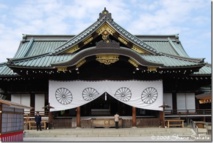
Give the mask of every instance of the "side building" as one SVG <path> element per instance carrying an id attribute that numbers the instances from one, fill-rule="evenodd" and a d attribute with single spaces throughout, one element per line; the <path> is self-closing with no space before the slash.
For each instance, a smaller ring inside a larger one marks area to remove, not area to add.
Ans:
<path id="1" fill-rule="evenodd" d="M 112 117 L 117 111 L 122 118 L 122 127 L 128 127 L 135 126 L 139 127 L 150 126 L 159 126 L 164 119 L 164 112 L 166 118 L 183 118 L 186 124 L 191 120 L 211 120 L 211 64 L 205 63 L 204 59 L 192 58 L 185 52 L 178 35 L 133 35 L 116 23 L 112 18 L 110 13 L 105 9 L 100 13 L 97 21 L 77 35 L 24 35 L 17 51 L 13 58 L 8 58 L 6 62 L 0 64 L 0 93 L 1 97 L 7 100 L 28 106 L 33 107 L 33 109 L 24 110 L 27 115 L 33 116 L 37 110 L 44 116 L 48 116 L 48 112 L 47 105 L 53 106 L 50 110 L 52 116 L 55 128 L 60 127 L 75 127 L 73 126 L 92 127 L 86 119 L 99 118 L 107 118 Z M 164 110 L 159 106 L 168 105 L 168 107 Z"/>

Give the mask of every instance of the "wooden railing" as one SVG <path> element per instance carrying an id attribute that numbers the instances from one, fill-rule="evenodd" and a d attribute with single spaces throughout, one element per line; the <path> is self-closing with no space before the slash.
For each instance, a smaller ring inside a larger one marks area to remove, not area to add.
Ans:
<path id="1" fill-rule="evenodd" d="M 212 111 L 211 109 L 189 109 L 183 110 L 185 109 L 175 110 L 171 110 L 165 109 L 165 114 L 168 115 L 170 114 L 175 115 L 180 115 L 178 114 L 185 115 L 194 115 L 192 114 L 197 115 L 211 115 Z"/>
<path id="2" fill-rule="evenodd" d="M 34 111 L 24 111 L 24 116 L 31 116 L 29 117 L 35 116 L 36 112 Z M 48 116 L 48 113 L 50 112 L 46 111 L 38 111 L 41 116 Z"/>

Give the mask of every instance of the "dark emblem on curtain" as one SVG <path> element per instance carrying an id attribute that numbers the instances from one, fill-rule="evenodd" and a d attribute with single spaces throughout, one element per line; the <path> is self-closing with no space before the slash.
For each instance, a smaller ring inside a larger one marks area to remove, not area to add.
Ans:
<path id="1" fill-rule="evenodd" d="M 149 87 L 145 89 L 144 89 L 141 95 L 141 99 L 143 103 L 147 104 L 151 104 L 155 102 L 157 100 L 158 94 L 157 90 L 153 87 Z"/>
<path id="2" fill-rule="evenodd" d="M 121 101 L 126 102 L 128 102 L 131 98 L 132 94 L 130 89 L 126 87 L 122 87 L 120 88 L 116 91 L 114 96 L 116 96 L 114 97 Z"/>
<path id="3" fill-rule="evenodd" d="M 71 103 L 73 99 L 72 93 L 67 89 L 65 88 L 58 88 L 55 93 L 56 100 L 63 105 L 66 105 Z"/>
<path id="4" fill-rule="evenodd" d="M 89 101 L 93 100 L 97 98 L 99 94 L 97 90 L 93 88 L 89 87 L 87 88 L 85 88 L 82 93 L 82 96 L 84 100 Z"/>

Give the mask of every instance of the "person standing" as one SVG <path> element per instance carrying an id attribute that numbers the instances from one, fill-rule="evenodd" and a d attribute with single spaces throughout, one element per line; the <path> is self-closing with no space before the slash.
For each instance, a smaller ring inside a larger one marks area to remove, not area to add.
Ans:
<path id="1" fill-rule="evenodd" d="M 116 113 L 114 116 L 115 124 L 115 128 L 118 129 L 119 117 L 120 116 Z"/>
<path id="2" fill-rule="evenodd" d="M 35 120 L 37 128 L 37 132 L 40 128 L 40 131 L 42 131 L 41 126 L 41 116 L 38 111 L 37 113 L 36 111 Z"/>

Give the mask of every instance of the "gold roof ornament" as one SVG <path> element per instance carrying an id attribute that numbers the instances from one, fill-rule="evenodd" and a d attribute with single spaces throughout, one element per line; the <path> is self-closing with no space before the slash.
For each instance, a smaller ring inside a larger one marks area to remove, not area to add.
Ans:
<path id="1" fill-rule="evenodd" d="M 109 33 L 106 29 L 102 34 L 102 39 L 107 43 L 109 43 L 110 42 L 109 37 Z"/>
<path id="2" fill-rule="evenodd" d="M 106 65 L 109 65 L 118 61 L 119 61 L 119 56 L 117 55 L 96 55 L 96 59 L 97 61 Z"/>
<path id="3" fill-rule="evenodd" d="M 108 14 L 109 13 L 108 10 L 107 11 L 105 6 L 104 9 L 102 12 L 102 14 Z"/>

